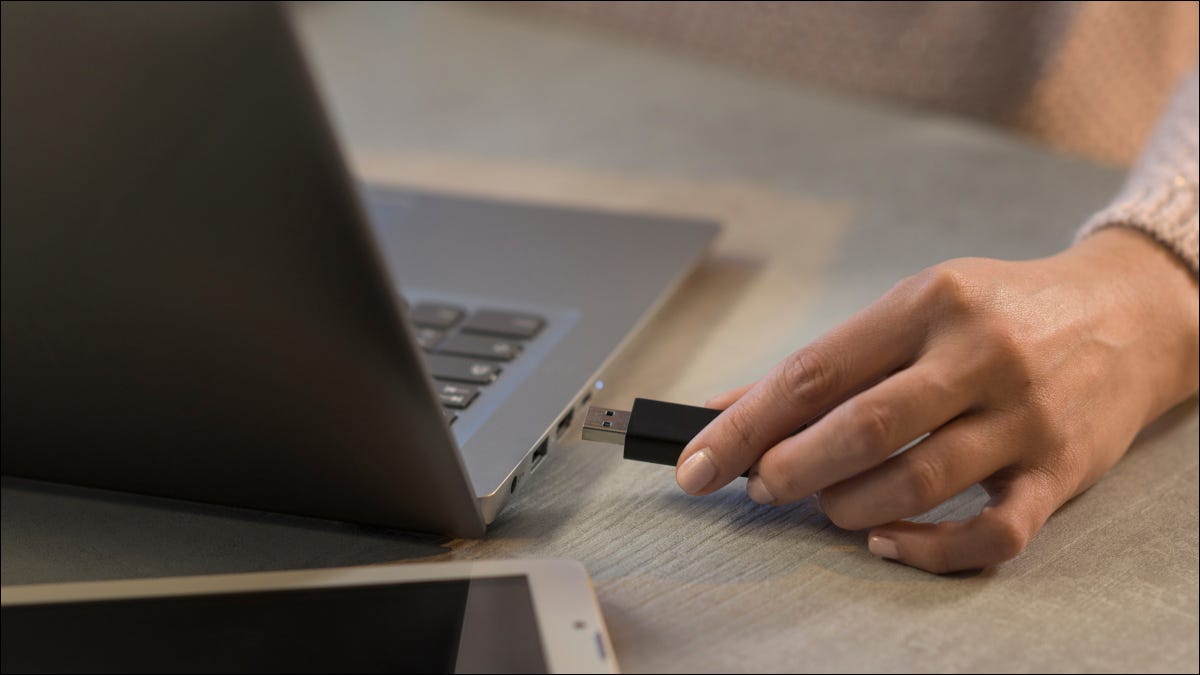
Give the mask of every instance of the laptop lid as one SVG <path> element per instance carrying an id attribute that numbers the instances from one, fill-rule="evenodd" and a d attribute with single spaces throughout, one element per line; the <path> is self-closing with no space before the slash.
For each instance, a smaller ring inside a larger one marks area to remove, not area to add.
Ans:
<path id="1" fill-rule="evenodd" d="M 3 4 L 2 189 L 3 473 L 13 475 L 468 536 L 482 534 L 483 519 L 357 202 L 357 196 L 281 8 L 257 3 L 183 4 Z"/>

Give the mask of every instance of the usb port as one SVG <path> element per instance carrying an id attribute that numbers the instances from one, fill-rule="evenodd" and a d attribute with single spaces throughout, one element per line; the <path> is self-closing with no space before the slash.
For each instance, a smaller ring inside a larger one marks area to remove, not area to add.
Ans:
<path id="1" fill-rule="evenodd" d="M 558 423 L 556 428 L 555 435 L 556 438 L 561 438 L 563 434 L 570 426 L 573 419 L 574 409 L 570 409 Z"/>
<path id="2" fill-rule="evenodd" d="M 531 456 L 531 462 L 530 466 L 531 470 L 539 464 L 545 457 L 548 453 L 549 437 L 545 438 L 533 452 Z"/>

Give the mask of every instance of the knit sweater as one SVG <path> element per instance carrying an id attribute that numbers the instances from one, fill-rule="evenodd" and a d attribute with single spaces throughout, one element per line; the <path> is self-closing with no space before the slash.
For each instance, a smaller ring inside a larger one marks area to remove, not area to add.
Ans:
<path id="1" fill-rule="evenodd" d="M 1120 192 L 1107 208 L 1095 214 L 1080 230 L 1079 239 L 1103 228 L 1114 226 L 1132 227 L 1146 233 L 1178 254 L 1191 268 L 1194 274 L 1200 274 L 1200 225 L 1198 219 L 1198 126 L 1200 115 L 1198 74 L 1194 71 L 1180 86 Z"/>
<path id="2" fill-rule="evenodd" d="M 527 2 L 526 7 L 576 17 L 710 56 L 832 87 L 885 96 L 983 119 L 1035 136 L 1054 147 L 1109 163 L 1125 164 L 1142 151 L 1123 188 L 1111 204 L 1091 217 L 1079 232 L 1079 239 L 1110 225 L 1136 228 L 1163 244 L 1200 275 L 1197 215 L 1197 76 L 1194 70 L 1176 87 L 1179 77 L 1194 67 L 1197 51 L 1197 3 L 1034 2 L 1030 3 L 986 2 L 952 3 L 922 2 L 746 2 Z M 1158 116 L 1173 88 L 1175 93 L 1164 114 Z"/>

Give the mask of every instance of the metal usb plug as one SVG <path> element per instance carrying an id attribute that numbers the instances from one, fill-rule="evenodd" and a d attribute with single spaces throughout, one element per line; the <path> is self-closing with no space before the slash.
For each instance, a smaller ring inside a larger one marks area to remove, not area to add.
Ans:
<path id="1" fill-rule="evenodd" d="M 628 411 L 624 411 L 592 406 L 588 408 L 583 425 L 582 438 L 586 440 L 622 445 L 624 444 L 631 413 Z"/>
<path id="2" fill-rule="evenodd" d="M 582 439 L 624 445 L 624 458 L 640 461 L 674 466 L 681 452 L 691 439 L 722 411 L 712 409 L 638 398 L 630 411 L 625 411 L 593 406 L 588 409 L 583 426 Z"/>

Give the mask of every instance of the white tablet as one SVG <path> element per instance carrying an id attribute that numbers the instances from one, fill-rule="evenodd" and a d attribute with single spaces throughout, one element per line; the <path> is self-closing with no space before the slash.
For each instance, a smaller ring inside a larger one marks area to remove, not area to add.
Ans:
<path id="1" fill-rule="evenodd" d="M 565 560 L 510 560 L 478 562 L 422 563 L 280 572 L 3 587 L 0 660 L 3 672 L 425 672 L 616 673 L 617 665 L 587 573 L 578 562 Z"/>

